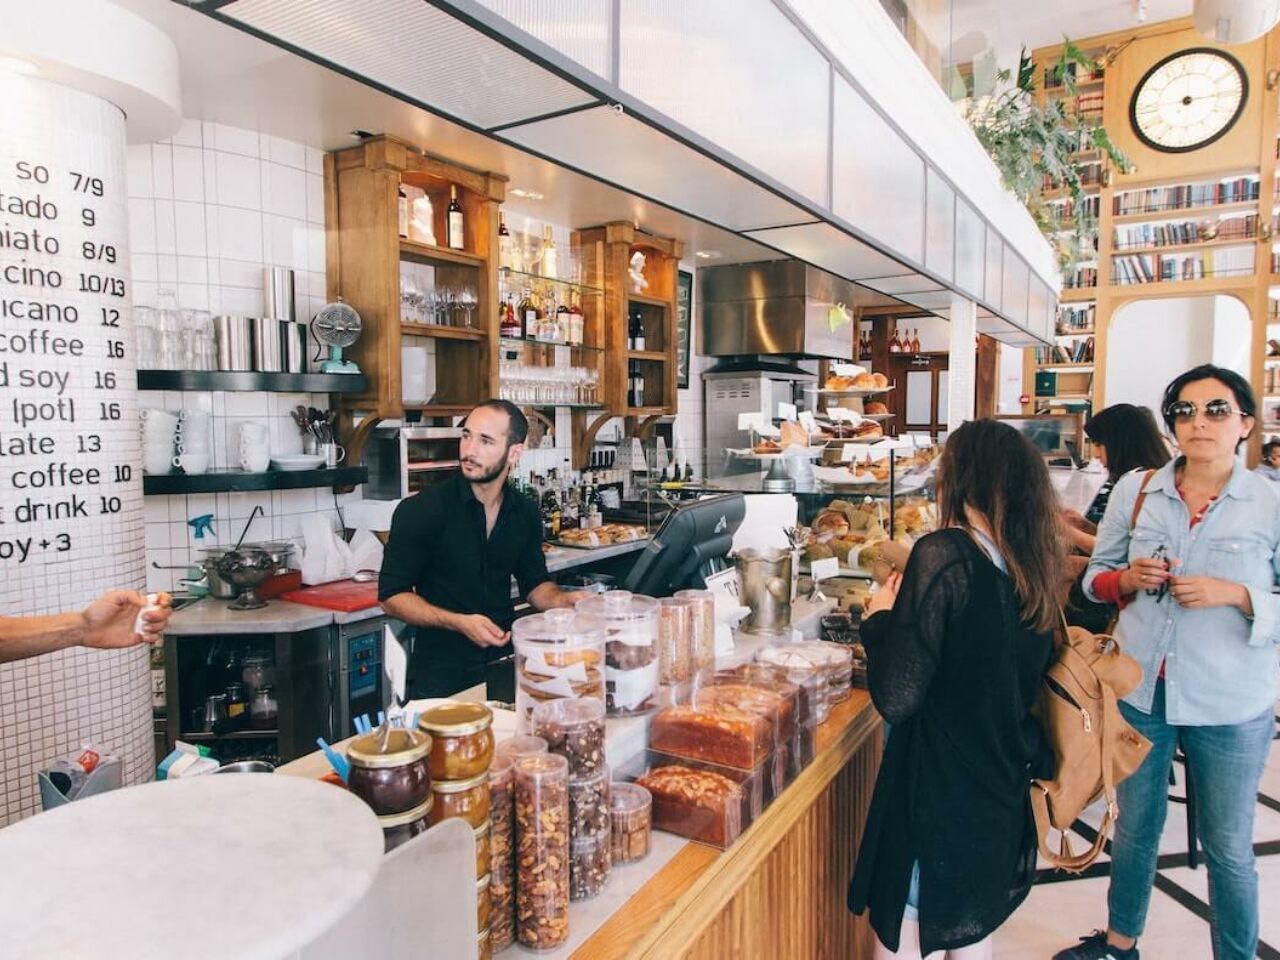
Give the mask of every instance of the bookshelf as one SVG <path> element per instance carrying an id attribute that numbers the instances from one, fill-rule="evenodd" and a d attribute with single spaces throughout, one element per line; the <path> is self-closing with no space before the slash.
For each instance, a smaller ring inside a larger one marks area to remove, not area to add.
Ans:
<path id="1" fill-rule="evenodd" d="M 1136 167 L 1124 175 L 1096 152 L 1083 151 L 1073 159 L 1085 167 L 1089 181 L 1084 202 L 1096 218 L 1096 262 L 1081 262 L 1080 278 L 1071 275 L 1061 294 L 1053 347 L 1026 350 L 1023 372 L 1026 414 L 1064 409 L 1092 411 L 1106 404 L 1105 376 L 1108 332 L 1112 318 L 1128 304 L 1148 299 L 1222 295 L 1243 301 L 1252 319 L 1251 380 L 1260 398 L 1266 393 L 1268 370 L 1276 393 L 1280 394 L 1280 356 L 1267 358 L 1267 340 L 1280 340 L 1280 241 L 1272 240 L 1280 226 L 1280 183 L 1277 179 L 1277 159 L 1280 155 L 1280 100 L 1265 78 L 1280 68 L 1280 28 L 1260 40 L 1224 48 L 1244 66 L 1250 81 L 1248 100 L 1236 124 L 1217 140 L 1185 153 L 1167 153 L 1152 149 L 1135 135 L 1129 119 L 1130 98 L 1149 68 L 1171 54 L 1197 47 L 1216 47 L 1197 32 L 1188 17 L 1076 40 L 1078 46 L 1093 57 L 1106 57 L 1106 69 L 1098 76 L 1077 79 L 1077 96 L 1070 109 L 1086 109 L 1101 119 L 1113 141 Z M 1264 400 L 1263 433 L 1280 436 L 1280 395 Z M 1033 60 L 1046 87 L 1051 67 L 1062 55 L 1057 45 L 1033 51 Z M 1070 199 L 1049 198 L 1066 220 L 1071 215 Z M 1062 88 L 1047 88 L 1040 95 L 1062 98 Z"/>

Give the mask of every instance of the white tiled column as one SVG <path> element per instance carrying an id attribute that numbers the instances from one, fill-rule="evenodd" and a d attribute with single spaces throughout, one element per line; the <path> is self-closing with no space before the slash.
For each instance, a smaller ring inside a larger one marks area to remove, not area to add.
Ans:
<path id="1" fill-rule="evenodd" d="M 975 414 L 976 337 L 976 302 L 954 293 L 951 300 L 949 369 L 947 429 L 950 433 L 966 421 L 973 419 Z"/>

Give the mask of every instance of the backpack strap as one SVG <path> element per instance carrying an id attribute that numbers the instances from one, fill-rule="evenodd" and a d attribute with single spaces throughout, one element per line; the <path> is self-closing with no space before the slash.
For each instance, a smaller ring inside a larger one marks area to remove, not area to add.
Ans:
<path id="1" fill-rule="evenodd" d="M 1145 474 L 1136 497 L 1133 510 L 1130 518 L 1129 527 L 1131 533 L 1136 526 L 1147 496 L 1147 487 L 1157 471 L 1154 469 L 1148 469 Z"/>

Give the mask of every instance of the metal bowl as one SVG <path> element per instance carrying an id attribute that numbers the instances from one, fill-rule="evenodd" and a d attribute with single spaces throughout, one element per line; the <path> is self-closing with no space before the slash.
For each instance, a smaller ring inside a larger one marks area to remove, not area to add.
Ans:
<path id="1" fill-rule="evenodd" d="M 273 773 L 275 768 L 271 763 L 259 760 L 243 760 L 229 763 L 223 765 L 213 772 L 217 774 L 232 773 Z"/>
<path id="2" fill-rule="evenodd" d="M 214 560 L 218 575 L 228 582 L 243 590 L 240 596 L 230 604 L 230 609 L 239 610 L 260 609 L 268 604 L 256 596 L 255 589 L 275 574 L 277 567 L 271 554 L 259 548 L 242 547 L 228 552 Z"/>

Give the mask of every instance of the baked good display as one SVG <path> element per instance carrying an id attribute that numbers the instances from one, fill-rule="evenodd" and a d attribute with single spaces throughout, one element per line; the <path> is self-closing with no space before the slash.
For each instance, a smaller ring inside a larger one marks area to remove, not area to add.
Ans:
<path id="1" fill-rule="evenodd" d="M 887 415 L 890 411 L 885 403 L 877 401 L 869 401 L 864 404 L 864 413 L 867 415 Z"/>
<path id="2" fill-rule="evenodd" d="M 784 448 L 792 446 L 809 447 L 809 435 L 805 427 L 793 421 L 784 421 L 780 428 L 780 446 Z"/>
<path id="3" fill-rule="evenodd" d="M 877 385 L 876 377 L 881 375 L 870 373 L 862 373 L 853 378 L 853 387 L 856 389 L 875 389 Z"/>
<path id="4" fill-rule="evenodd" d="M 824 384 L 824 389 L 834 391 L 854 389 L 856 377 L 832 375 L 828 377 Z"/>
<path id="5" fill-rule="evenodd" d="M 773 748 L 773 726 L 759 714 L 727 704 L 717 704 L 714 710 L 687 706 L 668 707 L 654 715 L 650 732 L 650 746 L 655 750 L 681 757 L 695 759 L 744 770 L 752 770 L 766 758 Z"/>
<path id="6" fill-rule="evenodd" d="M 877 372 L 872 374 L 871 374 L 873 385 L 875 389 L 887 389 L 889 386 L 889 381 L 886 375 L 882 373 Z"/>
<path id="7" fill-rule="evenodd" d="M 698 690 L 694 698 L 694 707 L 717 712 L 727 707 L 759 714 L 767 718 L 773 727 L 775 748 L 789 739 L 794 732 L 795 720 L 795 708 L 794 697 L 788 698 L 782 692 L 749 683 L 741 683 L 729 681 L 719 681 Z"/>
<path id="8" fill-rule="evenodd" d="M 757 454 L 773 454 L 780 453 L 782 448 L 778 443 L 770 439 L 762 439 L 753 446 L 753 452 Z"/>
<path id="9" fill-rule="evenodd" d="M 843 512 L 827 509 L 818 514 L 811 525 L 812 530 L 818 534 L 829 533 L 835 535 L 847 534 L 851 529 L 848 517 Z"/>
<path id="10" fill-rule="evenodd" d="M 867 420 L 853 426 L 853 435 L 854 439 L 863 440 L 880 438 L 884 436 L 883 429 L 879 422 Z"/>
<path id="11" fill-rule="evenodd" d="M 560 532 L 558 539 L 562 543 L 574 546 L 594 548 L 613 544 L 630 542 L 642 539 L 648 535 L 644 528 L 629 524 L 604 524 L 599 527 L 566 529 Z"/>
<path id="12" fill-rule="evenodd" d="M 652 823 L 655 828 L 725 848 L 734 841 L 743 829 L 743 791 L 739 785 L 721 774 L 680 765 L 654 767 L 635 782 L 649 792 L 652 802 Z"/>

